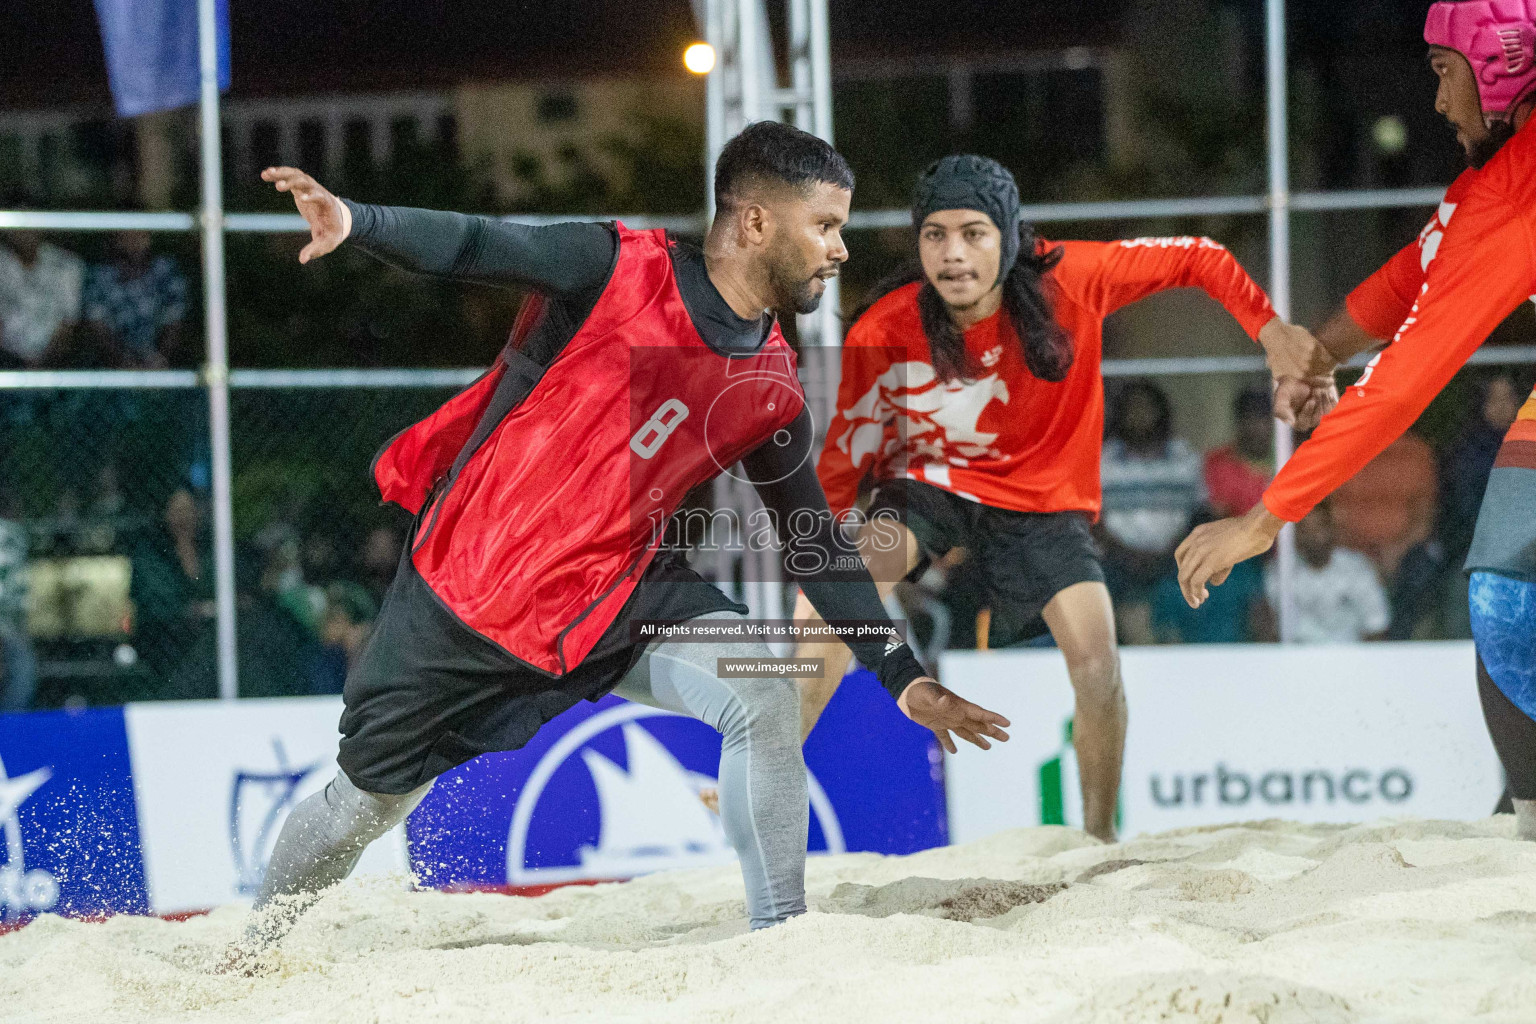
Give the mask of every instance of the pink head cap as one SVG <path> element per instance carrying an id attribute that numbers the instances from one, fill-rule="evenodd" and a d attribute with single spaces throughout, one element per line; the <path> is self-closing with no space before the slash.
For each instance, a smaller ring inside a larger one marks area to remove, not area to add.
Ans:
<path id="1" fill-rule="evenodd" d="M 1424 34 L 1427 44 L 1456 50 L 1469 61 L 1476 77 L 1483 111 L 1489 118 L 1504 118 L 1536 83 L 1536 0 L 1443 0 L 1430 6 Z"/>

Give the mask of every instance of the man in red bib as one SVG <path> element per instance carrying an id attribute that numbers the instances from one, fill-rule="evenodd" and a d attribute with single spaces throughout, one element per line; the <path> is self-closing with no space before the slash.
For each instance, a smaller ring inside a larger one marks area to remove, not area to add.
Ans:
<path id="1" fill-rule="evenodd" d="M 763 121 L 728 143 L 715 170 L 717 213 L 702 251 L 616 224 L 562 224 L 535 228 L 455 214 L 363 205 L 337 198 L 296 168 L 270 168 L 262 177 L 292 195 L 313 231 L 301 263 L 349 242 L 398 267 L 473 282 L 535 288 L 507 347 L 482 379 L 388 443 L 373 467 L 382 494 L 417 517 L 372 638 L 346 682 L 337 779 L 295 809 L 282 830 L 236 964 L 278 939 L 321 890 L 346 876 L 367 844 L 407 816 L 441 773 L 486 751 L 519 749 L 546 722 L 577 703 L 613 692 L 701 719 L 723 733 L 719 803 L 723 826 L 742 863 L 751 925 L 761 928 L 803 911 L 808 806 L 796 687 L 791 680 L 719 678 L 718 658 L 772 656 L 763 641 L 682 642 L 641 636 L 643 623 L 740 618 L 748 611 L 703 580 L 665 542 L 667 525 L 689 490 L 740 463 L 789 546 L 788 567 L 827 621 L 889 624 L 873 582 L 836 531 L 813 466 L 811 419 L 774 311 L 811 312 L 847 255 L 839 232 L 848 215 L 853 177 L 842 157 L 815 136 Z M 950 731 L 985 748 L 1008 722 L 948 692 L 925 674 L 893 628 L 851 644 L 908 715 L 950 743 Z"/>

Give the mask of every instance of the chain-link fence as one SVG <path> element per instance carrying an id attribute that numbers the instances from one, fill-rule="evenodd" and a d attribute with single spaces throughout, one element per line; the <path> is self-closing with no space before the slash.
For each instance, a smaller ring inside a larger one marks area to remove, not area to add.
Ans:
<path id="1" fill-rule="evenodd" d="M 218 697 L 206 392 L 186 373 L 170 388 L 63 387 L 0 391 L 0 690 L 8 708 Z M 387 438 L 439 405 L 454 390 L 422 374 L 427 386 L 313 387 L 236 387 L 232 396 L 238 659 L 242 696 L 338 692 L 349 660 L 365 639 L 397 561 L 408 520 L 398 509 L 382 508 L 368 471 L 373 454 Z"/>
<path id="2" fill-rule="evenodd" d="M 0 392 L 0 532 L 10 543 L 0 543 L 0 672 L 5 706 L 13 708 L 122 701 L 174 695 L 167 682 L 207 630 L 213 614 L 212 574 L 207 529 L 207 403 L 200 389 L 182 388 L 51 388 Z"/>
<path id="3" fill-rule="evenodd" d="M 0 688 L 8 708 L 218 697 L 209 485 L 208 403 L 193 374 L 170 372 L 154 387 L 104 387 L 123 375 L 75 376 L 63 386 L 0 389 Z M 368 633 L 398 562 L 410 517 L 381 503 L 369 469 L 377 450 L 402 428 L 428 414 L 477 371 L 236 371 L 231 388 L 237 663 L 242 697 L 337 692 Z M 1530 391 L 1529 351 L 1493 348 L 1457 377 L 1425 415 L 1383 497 L 1369 487 L 1347 499 L 1358 512 L 1335 515 L 1339 544 L 1375 549 L 1393 637 L 1427 639 L 1467 635 L 1458 567 L 1480 494 L 1475 464 L 1511 405 Z M 1220 605 L 1189 616 L 1168 573 L 1119 572 L 1117 602 L 1126 636 L 1148 642 L 1257 641 L 1276 639 L 1271 571 L 1258 567 L 1222 591 Z M 1129 385 L 1157 382 L 1171 398 L 1173 434 L 1215 451 L 1210 438 L 1241 438 L 1243 411 L 1223 401 L 1266 379 L 1254 356 L 1192 358 L 1181 375 L 1144 376 L 1170 367 L 1162 360 L 1111 360 L 1105 366 L 1111 406 Z M 941 627 L 952 647 L 984 643 L 985 619 L 960 559 L 902 591 L 920 640 L 930 646 Z M 1192 483 L 1190 516 L 1233 511 L 1206 484 L 1208 475 Z M 1373 503 L 1386 500 L 1401 529 L 1384 535 L 1373 523 Z M 758 578 L 726 579 L 739 598 L 753 599 Z M 786 593 L 775 585 L 756 594 L 759 603 Z M 717 559 L 704 558 L 697 568 L 713 577 Z"/>

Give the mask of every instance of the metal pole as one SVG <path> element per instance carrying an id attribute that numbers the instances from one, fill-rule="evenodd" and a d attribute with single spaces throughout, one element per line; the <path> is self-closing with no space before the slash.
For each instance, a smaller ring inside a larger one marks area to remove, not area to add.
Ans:
<path id="1" fill-rule="evenodd" d="M 762 98 L 764 79 L 764 70 L 761 66 L 758 32 L 759 26 L 757 11 L 760 0 L 738 0 L 736 20 L 736 61 L 739 71 L 741 114 L 741 128 L 762 118 Z"/>
<path id="2" fill-rule="evenodd" d="M 827 0 L 808 0 L 809 27 L 808 38 L 810 73 L 812 133 L 834 146 L 829 27 Z M 842 337 L 840 281 L 835 277 L 828 281 L 818 314 L 819 321 L 816 333 L 819 385 L 824 391 L 821 428 L 825 429 L 835 415 L 838 385 L 840 380 L 840 352 Z"/>
<path id="3" fill-rule="evenodd" d="M 833 131 L 829 29 L 827 0 L 809 0 L 810 29 L 809 34 L 814 127 L 811 132 L 830 144 L 834 144 Z"/>
<path id="4" fill-rule="evenodd" d="M 201 94 L 200 98 L 202 198 L 201 217 L 206 346 L 204 377 L 209 396 L 218 673 L 220 698 L 232 701 L 238 694 L 236 651 L 235 608 L 225 270 L 222 215 L 218 56 L 215 0 L 198 0 Z"/>
<path id="5" fill-rule="evenodd" d="M 811 131 L 814 127 L 814 116 L 812 86 L 810 40 L 810 0 L 789 0 L 789 17 L 791 72 L 791 87 L 796 99 L 795 108 L 795 125 L 802 130 Z"/>
<path id="6" fill-rule="evenodd" d="M 707 232 L 715 214 L 713 179 L 715 163 L 726 141 L 725 62 L 725 42 L 721 5 L 726 0 L 704 0 L 705 38 L 716 54 L 716 65 L 706 77 L 706 141 L 705 164 L 706 218 L 705 231 Z"/>
<path id="7" fill-rule="evenodd" d="M 1285 0 L 1266 0 L 1267 24 L 1266 28 L 1269 192 L 1270 212 L 1270 297 L 1278 315 L 1289 320 L 1291 315 L 1290 203 L 1288 165 L 1288 132 Z M 1296 611 L 1294 587 L 1295 565 L 1294 530 L 1288 525 L 1279 536 L 1277 559 L 1279 605 L 1278 612 L 1280 639 L 1286 643 L 1295 640 Z M 1294 446 L 1291 427 L 1276 420 L 1274 428 L 1275 461 L 1277 470 L 1290 458 Z"/>

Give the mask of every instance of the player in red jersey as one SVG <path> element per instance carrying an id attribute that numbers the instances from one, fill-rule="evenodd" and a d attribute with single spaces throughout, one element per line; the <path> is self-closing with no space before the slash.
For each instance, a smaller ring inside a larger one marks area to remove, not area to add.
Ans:
<path id="1" fill-rule="evenodd" d="M 1536 128 L 1529 123 L 1536 104 L 1536 0 L 1463 0 L 1433 4 L 1426 25 L 1430 64 L 1439 81 L 1435 107 L 1452 125 L 1471 165 L 1450 187 L 1435 214 L 1417 238 L 1350 294 L 1344 309 L 1319 333 L 1319 339 L 1337 361 L 1387 343 L 1275 479 L 1261 503 L 1248 515 L 1201 526 L 1179 548 L 1180 584 L 1189 603 L 1196 607 L 1237 562 L 1268 550 L 1283 524 L 1296 521 L 1405 432 L 1500 322 L 1536 291 Z M 1532 396 L 1510 429 L 1489 481 L 1467 563 L 1473 630 L 1479 657 L 1479 689 L 1488 725 L 1509 779 L 1521 836 L 1536 839 L 1536 519 L 1536 402 Z"/>
<path id="2" fill-rule="evenodd" d="M 1101 838 L 1112 840 L 1126 721 L 1111 601 L 1089 525 L 1100 513 L 1104 394 L 1101 371 L 1103 319 L 1121 307 L 1166 289 L 1196 285 L 1219 302 L 1270 352 L 1276 372 L 1306 373 L 1316 341 L 1278 319 L 1266 296 L 1225 248 L 1205 237 L 1146 238 L 1115 242 L 1046 242 L 1020 223 L 1018 189 L 1006 168 L 981 156 L 951 156 L 932 165 L 919 181 L 913 217 L 921 263 L 882 284 L 846 339 L 837 414 L 830 425 L 817 470 L 834 513 L 848 514 L 863 478 L 872 475 L 876 489 L 860 544 L 884 594 L 926 560 L 963 547 L 985 575 L 991 612 L 990 647 L 1013 645 L 1049 630 L 1065 655 L 1076 693 L 1075 742 L 1083 779 L 1085 828 Z M 842 677 L 849 657 L 835 645 L 805 644 L 797 654 L 826 660 L 822 678 L 802 681 L 803 727 L 808 734 Z M 802 596 L 795 618 L 811 620 L 811 606 Z"/>
<path id="3" fill-rule="evenodd" d="M 737 623 L 748 611 L 694 574 L 661 527 L 691 489 L 739 461 L 785 538 L 796 577 L 829 620 L 872 624 L 879 634 L 850 638 L 910 719 L 985 746 L 1006 739 L 1005 720 L 955 696 L 929 678 L 893 628 L 863 564 L 832 565 L 840 541 L 811 464 L 811 420 L 774 310 L 812 311 L 848 253 L 839 235 L 851 200 L 853 173 L 829 144 L 786 125 L 761 121 L 726 144 L 715 169 L 717 212 L 702 251 L 616 224 L 560 224 L 536 229 L 482 217 L 351 203 L 295 168 L 268 168 L 262 178 L 293 197 L 312 232 L 300 261 L 324 256 L 346 241 L 402 268 L 483 283 L 532 285 L 542 294 L 537 313 L 479 381 L 388 443 L 373 467 L 382 495 L 416 515 L 408 544 L 372 635 L 345 682 L 337 777 L 292 810 L 277 840 L 249 926 L 228 966 L 246 970 L 325 889 L 348 875 L 365 847 L 407 816 L 441 774 L 485 752 L 518 749 L 562 711 L 612 692 L 700 719 L 721 733 L 720 810 L 723 829 L 741 862 L 750 924 L 760 929 L 803 912 L 808 783 L 798 736 L 799 694 L 783 679 L 740 679 L 720 672 L 722 657 L 770 658 L 762 641 L 688 642 L 631 628 L 704 619 Z"/>

